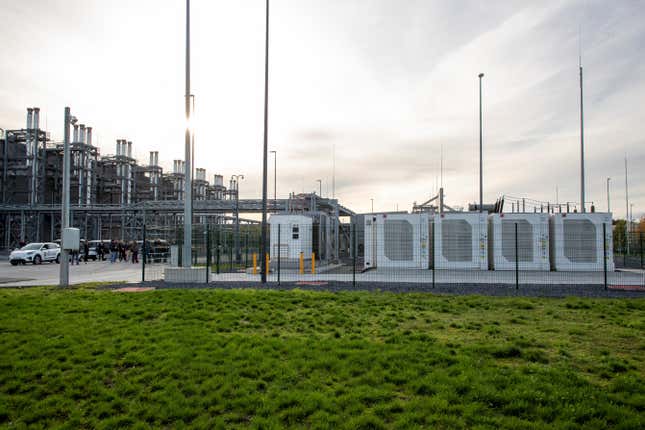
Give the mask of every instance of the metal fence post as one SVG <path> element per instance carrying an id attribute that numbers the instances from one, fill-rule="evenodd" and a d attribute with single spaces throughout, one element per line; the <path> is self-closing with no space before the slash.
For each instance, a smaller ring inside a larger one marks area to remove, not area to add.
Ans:
<path id="1" fill-rule="evenodd" d="M 430 252 L 432 253 L 432 263 L 431 261 L 432 269 L 432 287 L 434 290 L 435 286 L 435 266 L 436 262 L 435 261 L 435 232 L 434 223 L 433 221 L 432 227 Z"/>
<path id="2" fill-rule="evenodd" d="M 638 241 L 640 242 L 641 254 L 641 270 L 643 267 L 643 233 L 642 231 L 638 233 Z"/>
<path id="3" fill-rule="evenodd" d="M 211 260 L 211 251 L 210 230 L 210 226 L 206 224 L 206 278 L 205 282 L 209 284 L 209 275 Z"/>
<path id="4" fill-rule="evenodd" d="M 140 282 L 144 283 L 145 281 L 145 276 L 146 256 L 147 249 L 146 244 L 146 226 L 144 222 L 143 228 L 143 232 L 142 251 L 142 281 Z"/>
<path id="5" fill-rule="evenodd" d="M 280 285 L 281 263 L 281 225 L 282 224 L 278 223 L 278 227 L 277 256 L 277 279 L 278 285 Z"/>
<path id="6" fill-rule="evenodd" d="M 245 237 L 245 269 L 248 268 L 248 232 L 246 232 Z"/>
<path id="7" fill-rule="evenodd" d="M 232 230 L 230 238 L 231 240 L 229 248 L 229 269 L 231 273 L 234 271 L 233 260 L 233 255 L 234 233 Z"/>
<path id="8" fill-rule="evenodd" d="M 518 223 L 515 223 L 515 282 L 516 290 L 520 289 L 519 288 L 519 268 L 518 237 Z"/>
<path id="9" fill-rule="evenodd" d="M 607 282 L 607 250 L 606 229 L 606 223 L 603 223 L 603 261 L 604 283 L 604 288 L 606 291 L 608 287 Z"/>
<path id="10" fill-rule="evenodd" d="M 216 251 L 216 272 L 219 276 L 220 272 L 220 249 L 221 245 L 220 241 L 221 233 L 221 229 L 218 225 L 217 230 Z"/>
<path id="11" fill-rule="evenodd" d="M 353 243 L 352 245 L 353 251 L 352 250 L 353 264 L 352 266 L 353 268 L 352 275 L 353 273 L 352 284 L 354 288 L 356 285 L 356 274 L 357 252 L 357 245 L 356 247 L 357 237 L 356 224 L 354 224 L 353 233 Z"/>

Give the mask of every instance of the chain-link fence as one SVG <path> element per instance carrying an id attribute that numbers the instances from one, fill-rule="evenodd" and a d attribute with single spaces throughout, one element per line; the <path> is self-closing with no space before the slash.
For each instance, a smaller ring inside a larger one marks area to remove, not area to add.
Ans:
<path id="1" fill-rule="evenodd" d="M 600 285 L 606 288 L 632 289 L 645 287 L 642 233 L 630 234 L 623 248 L 616 248 L 610 220 L 596 214 L 570 214 L 563 216 L 551 216 L 544 214 L 501 214 L 455 213 L 443 215 L 377 214 L 357 217 L 340 232 L 348 232 L 341 240 L 330 236 L 330 230 L 300 217 L 297 221 L 287 218 L 270 223 L 267 227 L 267 258 L 263 262 L 260 241 L 261 228 L 257 225 L 193 225 L 192 271 L 203 268 L 203 275 L 190 275 L 185 282 L 227 282 L 234 281 L 259 282 L 264 269 L 268 283 L 295 283 L 342 282 L 355 285 L 359 283 L 397 283 L 456 286 L 461 285 L 507 285 L 519 288 L 523 285 Z M 148 226 L 146 234 L 150 252 L 145 269 L 145 280 L 163 280 L 165 267 L 182 265 L 182 230 L 166 232 L 164 240 Z"/>

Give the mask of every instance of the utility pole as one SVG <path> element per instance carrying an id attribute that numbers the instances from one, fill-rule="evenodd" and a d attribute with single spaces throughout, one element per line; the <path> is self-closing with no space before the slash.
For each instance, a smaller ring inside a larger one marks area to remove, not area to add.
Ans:
<path id="1" fill-rule="evenodd" d="M 371 202 L 371 213 L 374 213 L 374 205 L 373 207 L 374 199 L 372 198 L 370 198 Z"/>
<path id="2" fill-rule="evenodd" d="M 580 129 L 581 161 L 580 159 L 581 165 L 581 191 L 580 189 L 581 195 L 580 194 L 581 203 L 581 209 L 584 214 L 586 212 L 585 203 L 585 177 L 584 154 L 584 125 L 583 102 L 583 69 L 580 61 L 579 67 L 580 87 Z"/>
<path id="3" fill-rule="evenodd" d="M 319 183 L 319 195 L 322 199 L 322 180 L 320 179 L 315 180 Z"/>
<path id="4" fill-rule="evenodd" d="M 483 211 L 483 151 L 483 138 L 482 115 L 482 79 L 484 76 L 483 72 L 478 75 L 479 79 L 479 130 L 480 134 L 479 157 L 479 184 L 480 188 L 479 193 L 479 212 Z"/>
<path id="5" fill-rule="evenodd" d="M 191 114 L 190 91 L 190 0 L 186 0 L 186 46 L 185 79 L 185 111 L 186 119 L 185 142 L 185 173 L 184 196 L 184 236 L 183 240 L 182 267 L 191 267 L 192 263 L 192 212 L 191 208 L 192 196 L 191 138 L 190 121 Z"/>
<path id="6" fill-rule="evenodd" d="M 266 230 L 267 224 L 267 162 L 268 140 L 268 87 L 269 83 L 268 79 L 269 57 L 269 0 L 266 0 L 265 37 L 265 80 L 264 103 L 264 134 L 263 157 L 263 169 L 262 192 L 262 209 L 261 252 L 261 282 L 266 284 L 267 278 L 266 256 L 267 248 L 267 234 Z"/>
<path id="7" fill-rule="evenodd" d="M 70 228 L 70 153 L 69 146 L 70 142 L 69 129 L 70 123 L 75 123 L 77 119 L 71 116 L 71 112 L 69 107 L 65 107 L 64 112 L 64 132 L 63 155 L 63 180 L 62 199 L 61 222 L 61 246 L 63 243 L 63 234 L 66 228 Z M 69 255 L 66 249 L 62 246 L 60 256 L 60 266 L 59 281 L 60 287 L 68 287 L 69 283 Z"/>

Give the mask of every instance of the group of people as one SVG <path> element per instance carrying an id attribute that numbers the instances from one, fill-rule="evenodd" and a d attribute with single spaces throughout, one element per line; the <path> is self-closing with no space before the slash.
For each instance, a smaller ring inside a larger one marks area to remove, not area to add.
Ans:
<path id="1" fill-rule="evenodd" d="M 111 263 L 115 263 L 118 259 L 119 262 L 126 262 L 130 261 L 134 264 L 139 263 L 139 245 L 135 240 L 128 242 L 112 240 L 109 245 L 110 261 Z"/>
<path id="2" fill-rule="evenodd" d="M 96 245 L 96 255 L 94 259 L 98 261 L 105 261 L 108 256 L 111 263 L 115 263 L 118 259 L 119 262 L 131 262 L 134 264 L 139 264 L 139 245 L 135 240 L 128 242 L 112 240 L 108 245 L 100 242 Z M 71 262 L 78 265 L 81 260 L 86 263 L 91 259 L 90 254 L 90 248 L 88 242 L 82 242 L 79 251 L 72 251 L 71 256 Z"/>

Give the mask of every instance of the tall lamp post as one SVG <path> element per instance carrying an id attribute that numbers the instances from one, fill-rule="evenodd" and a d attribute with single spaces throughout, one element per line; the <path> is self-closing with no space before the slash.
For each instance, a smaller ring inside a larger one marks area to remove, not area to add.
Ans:
<path id="1" fill-rule="evenodd" d="M 267 224 L 267 163 L 268 141 L 268 90 L 269 44 L 269 0 L 266 0 L 265 35 L 265 80 L 264 103 L 264 131 L 263 154 L 263 168 L 262 191 L 262 213 L 261 236 L 261 283 L 266 283 L 267 279 L 267 267 L 266 263 L 267 241 L 267 234 L 266 230 Z"/>
<path id="2" fill-rule="evenodd" d="M 482 116 L 482 79 L 484 76 L 483 72 L 478 75 L 479 79 L 479 203 L 479 211 L 482 212 L 483 210 L 483 153 L 482 155 L 483 147 L 483 139 Z"/>
<path id="3" fill-rule="evenodd" d="M 274 155 L 274 207 L 274 211 L 277 207 L 277 150 L 273 150 L 269 152 Z"/>
<path id="4" fill-rule="evenodd" d="M 63 233 L 65 229 L 70 227 L 70 151 L 69 146 L 70 134 L 69 130 L 70 126 L 76 124 L 77 119 L 71 115 L 71 111 L 69 107 L 65 107 L 64 112 L 64 132 L 63 155 L 63 181 L 62 198 L 61 221 L 61 244 L 63 244 Z M 69 255 L 66 249 L 61 247 L 59 281 L 60 287 L 67 287 L 69 284 Z"/>
<path id="5" fill-rule="evenodd" d="M 190 123 L 191 111 L 190 72 L 190 0 L 186 0 L 186 42 L 185 75 L 185 114 L 186 118 L 185 141 L 185 170 L 184 199 L 184 230 L 182 260 L 182 267 L 191 267 L 192 261 L 192 182 L 191 137 Z"/>
<path id="6" fill-rule="evenodd" d="M 580 159 L 581 167 L 580 172 L 581 176 L 580 191 L 581 205 L 581 209 L 582 213 L 586 213 L 585 200 L 585 175 L 584 152 L 584 124 L 583 101 L 583 69 L 580 61 L 579 69 L 580 99 L 580 151 L 581 161 Z"/>
<path id="7" fill-rule="evenodd" d="M 371 213 L 374 213 L 374 205 L 373 207 L 374 199 L 372 198 L 370 198 L 371 202 Z"/>
<path id="8" fill-rule="evenodd" d="M 235 232 L 234 243 L 235 255 L 236 263 L 240 263 L 241 259 L 240 244 L 239 238 L 240 238 L 239 211 L 239 181 L 244 179 L 244 175 L 231 175 L 230 185 L 235 196 Z"/>
<path id="9" fill-rule="evenodd" d="M 319 195 L 322 199 L 322 179 L 318 179 L 316 180 L 319 184 Z"/>

